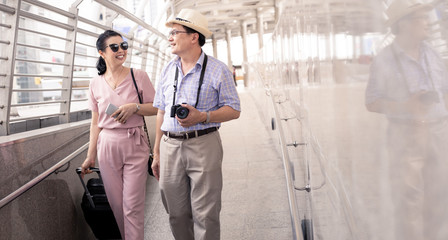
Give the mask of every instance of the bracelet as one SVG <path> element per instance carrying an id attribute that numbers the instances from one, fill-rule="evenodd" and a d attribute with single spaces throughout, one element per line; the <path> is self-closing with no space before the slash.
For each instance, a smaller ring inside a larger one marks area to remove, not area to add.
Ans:
<path id="1" fill-rule="evenodd" d="M 140 109 L 140 105 L 136 103 L 136 108 L 137 108 L 135 112 L 136 114 Z"/>

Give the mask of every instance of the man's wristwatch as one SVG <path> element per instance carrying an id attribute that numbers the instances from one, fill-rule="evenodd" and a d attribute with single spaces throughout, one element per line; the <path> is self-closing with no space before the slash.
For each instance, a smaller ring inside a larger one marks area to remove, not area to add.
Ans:
<path id="1" fill-rule="evenodd" d="M 134 112 L 138 112 L 140 109 L 140 105 L 136 103 L 136 111 Z"/>
<path id="2" fill-rule="evenodd" d="M 202 121 L 203 124 L 208 124 L 210 121 L 210 113 L 208 110 L 206 113 L 206 119 L 203 123 Z"/>

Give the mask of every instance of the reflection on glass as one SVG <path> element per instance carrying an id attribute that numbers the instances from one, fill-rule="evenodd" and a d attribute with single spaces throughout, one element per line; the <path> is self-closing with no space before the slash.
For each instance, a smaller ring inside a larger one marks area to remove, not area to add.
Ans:
<path id="1" fill-rule="evenodd" d="M 369 111 L 380 113 L 385 115 L 388 121 L 387 138 L 389 171 L 391 191 L 391 198 L 394 209 L 390 216 L 394 219 L 395 239 L 446 239 L 448 235 L 447 228 L 448 210 L 445 206 L 448 201 L 447 189 L 445 185 L 448 179 L 448 113 L 447 109 L 448 83 L 448 75 L 446 67 L 441 57 L 426 41 L 430 35 L 430 16 L 434 6 L 414 0 L 397 0 L 392 2 L 386 11 L 388 19 L 386 23 L 395 37 L 392 43 L 385 47 L 375 58 L 371 66 L 370 77 L 366 91 L 366 106 Z"/>

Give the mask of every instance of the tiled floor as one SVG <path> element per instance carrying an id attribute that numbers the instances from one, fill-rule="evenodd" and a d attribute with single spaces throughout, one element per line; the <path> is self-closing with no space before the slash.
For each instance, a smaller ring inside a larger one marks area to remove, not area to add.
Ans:
<path id="1" fill-rule="evenodd" d="M 221 226 L 221 235 L 223 240 L 275 240 L 292 239 L 290 216 L 283 166 L 280 154 L 275 147 L 276 143 L 265 124 L 258 115 L 257 108 L 253 99 L 248 92 L 241 92 L 242 113 L 239 119 L 230 122 L 224 123 L 220 130 L 224 149 L 223 171 L 224 177 L 224 185 L 222 197 Z M 161 201 L 157 183 L 154 178 L 150 178 L 148 182 L 147 197 L 145 239 L 168 240 L 173 239 L 169 228 L 168 217 Z"/>

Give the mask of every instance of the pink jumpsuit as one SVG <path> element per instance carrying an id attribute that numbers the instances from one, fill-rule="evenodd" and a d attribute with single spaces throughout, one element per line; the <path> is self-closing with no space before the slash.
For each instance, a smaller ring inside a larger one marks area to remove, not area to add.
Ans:
<path id="1" fill-rule="evenodd" d="M 90 85 L 90 95 L 89 104 L 92 112 L 98 112 L 99 116 L 98 121 L 98 126 L 102 129 L 99 135 L 97 146 L 97 156 L 99 165 L 102 175 L 107 196 L 110 204 L 113 211 L 123 239 L 130 240 L 144 240 L 144 218 L 145 196 L 149 150 L 147 139 L 143 127 L 143 120 L 141 115 L 134 114 L 123 124 L 116 122 L 108 115 L 104 112 L 109 103 L 111 103 L 118 107 L 124 104 L 131 103 L 139 103 L 137 93 L 132 80 L 130 72 L 121 84 L 114 90 L 107 84 L 103 76 L 98 76 L 92 79 Z M 146 72 L 134 69 L 134 74 L 140 94 L 143 98 L 144 103 L 153 102 L 155 91 Z"/>

